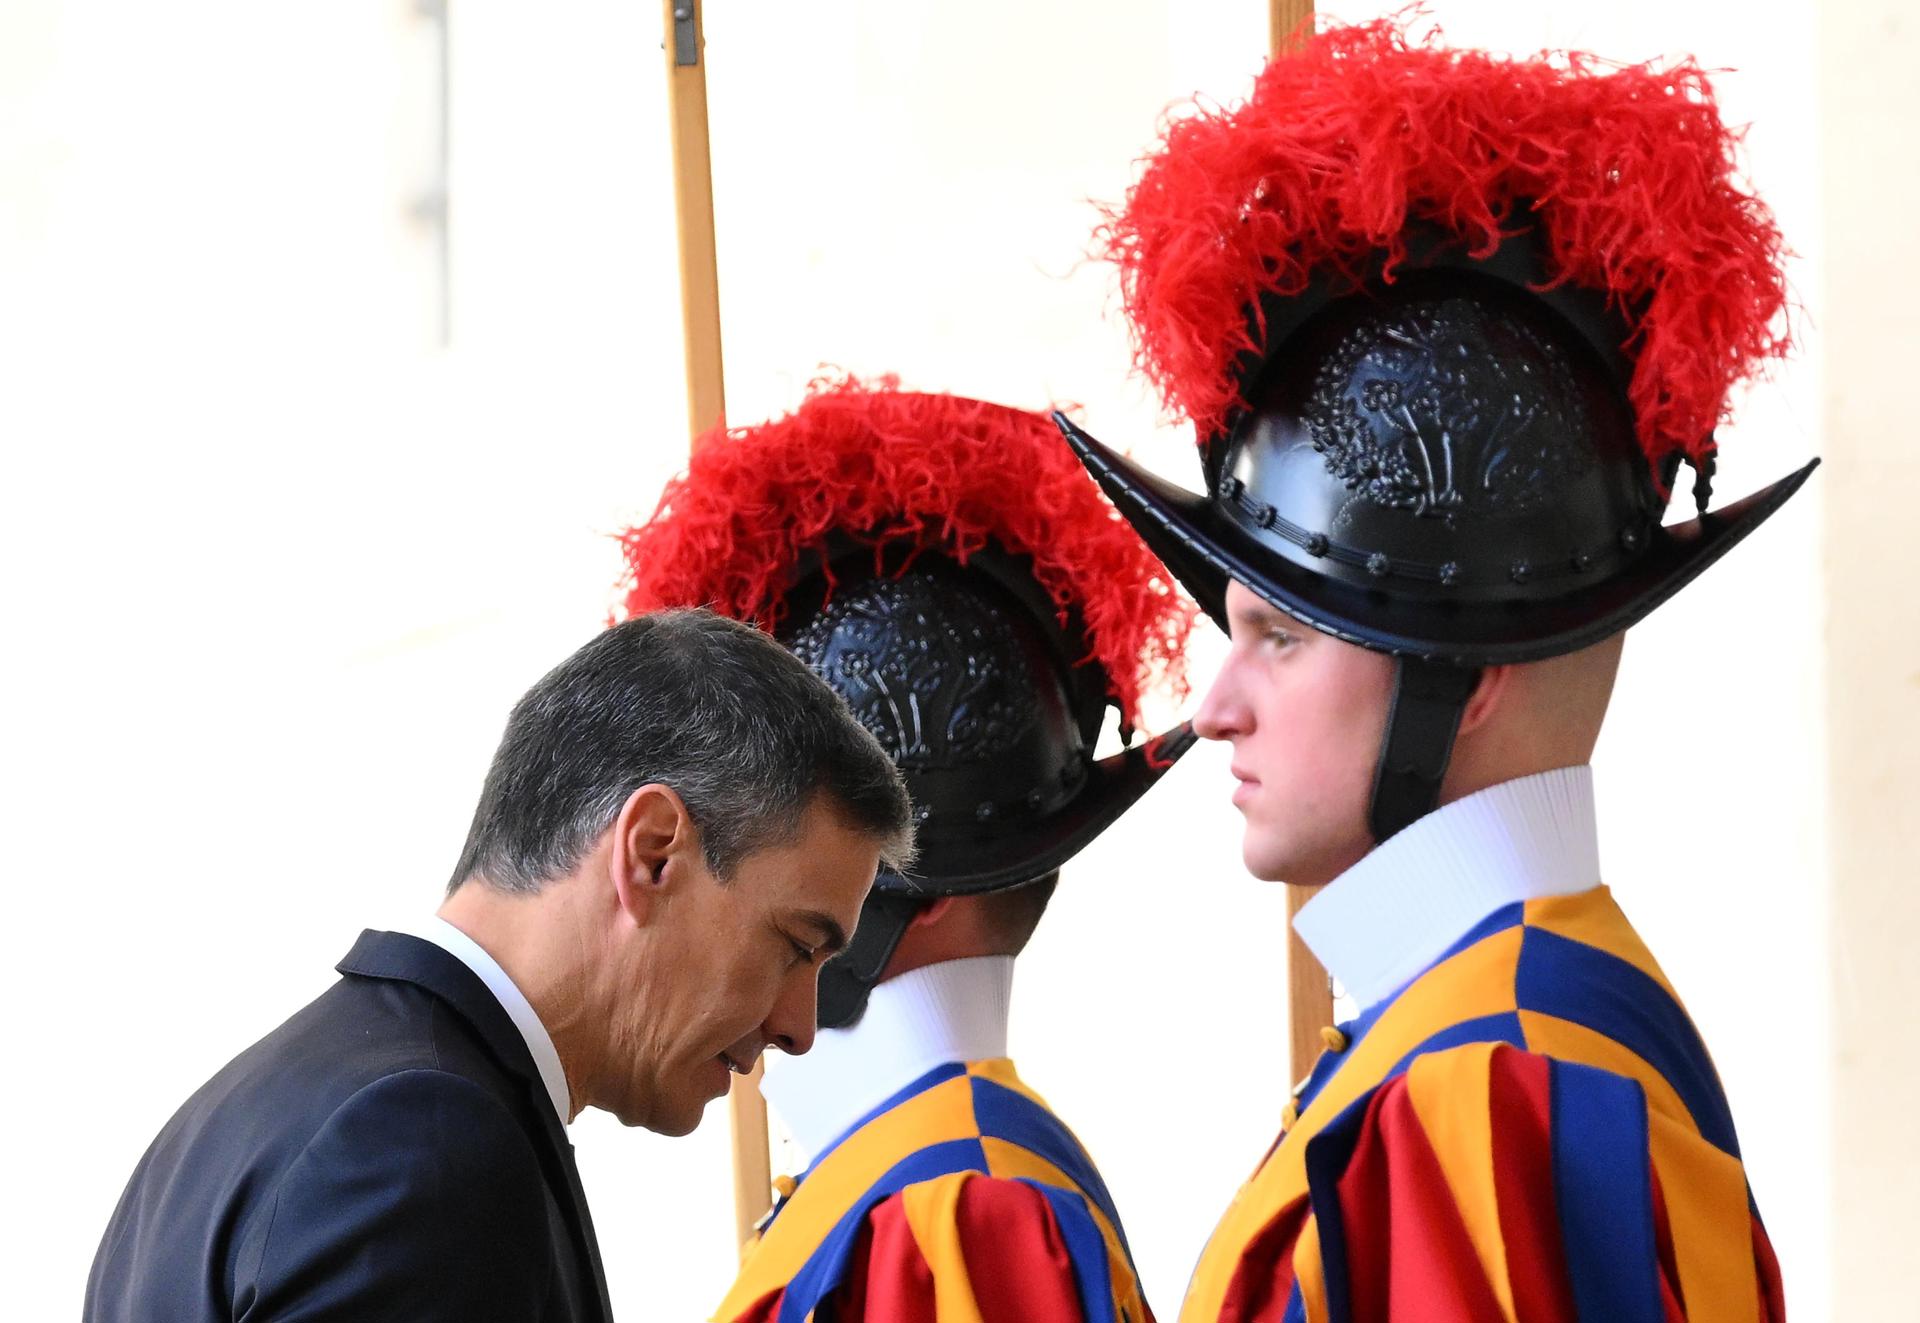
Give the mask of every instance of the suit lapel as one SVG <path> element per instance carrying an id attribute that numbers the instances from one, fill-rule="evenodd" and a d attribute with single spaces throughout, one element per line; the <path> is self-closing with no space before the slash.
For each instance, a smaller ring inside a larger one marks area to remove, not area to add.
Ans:
<path id="1" fill-rule="evenodd" d="M 597 1295 L 601 1320 L 611 1323 L 612 1313 L 604 1269 L 590 1212 L 578 1171 L 575 1152 L 551 1106 L 543 1085 L 535 1085 L 540 1105 L 539 1110 L 548 1133 L 549 1141 L 560 1158 L 564 1187 L 569 1194 L 571 1216 L 577 1244 L 584 1248 L 584 1257 Z"/>

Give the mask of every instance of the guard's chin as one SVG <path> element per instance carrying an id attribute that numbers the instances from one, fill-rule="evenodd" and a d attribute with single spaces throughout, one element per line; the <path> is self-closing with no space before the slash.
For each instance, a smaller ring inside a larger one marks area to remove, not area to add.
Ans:
<path id="1" fill-rule="evenodd" d="M 1290 881 L 1289 873 L 1295 870 L 1290 866 L 1295 862 L 1265 834 L 1249 825 L 1243 837 L 1242 856 L 1244 869 L 1256 879 L 1267 882 L 1281 882 Z"/>

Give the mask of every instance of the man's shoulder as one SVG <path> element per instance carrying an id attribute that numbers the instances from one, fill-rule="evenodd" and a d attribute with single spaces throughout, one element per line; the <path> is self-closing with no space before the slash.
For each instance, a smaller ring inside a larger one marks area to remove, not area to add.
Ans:
<path id="1" fill-rule="evenodd" d="M 515 1096 L 509 1079 L 479 1050 L 458 1017 L 426 990 L 400 983 L 378 983 L 346 977 L 228 1062 L 178 1109 L 156 1139 L 154 1156 L 182 1163 L 223 1150 L 223 1168 L 261 1173 L 288 1161 L 344 1106 L 358 1097 L 362 1106 L 391 1096 L 398 1100 L 411 1095 L 408 1089 L 394 1093 L 376 1087 L 395 1077 L 414 1077 L 413 1091 L 435 1078 L 446 1088 L 456 1079 L 507 1102 Z"/>
<path id="2" fill-rule="evenodd" d="M 289 1128 L 315 1127 L 337 1106 L 376 1081 L 405 1072 L 425 1069 L 475 1074 L 474 1055 L 450 1049 L 448 1039 L 463 1037 L 447 1008 L 425 989 L 397 982 L 376 982 L 347 976 L 231 1060 L 194 1098 L 216 1109 L 270 1105 Z"/>
<path id="3" fill-rule="evenodd" d="M 270 1224 L 291 1174 L 305 1180 L 354 1168 L 399 1179 L 423 1162 L 448 1162 L 443 1145 L 459 1144 L 470 1174 L 490 1162 L 515 1179 L 538 1169 L 530 1095 L 490 1059 L 458 1016 L 425 989 L 400 982 L 344 978 L 228 1062 L 178 1108 L 156 1136 L 127 1187 L 103 1241 L 96 1274 L 102 1290 L 125 1289 L 151 1275 L 161 1261 L 182 1265 L 161 1275 L 166 1290 L 188 1290 L 189 1283 L 232 1282 Z M 436 1173 L 434 1189 L 462 1185 Z"/>

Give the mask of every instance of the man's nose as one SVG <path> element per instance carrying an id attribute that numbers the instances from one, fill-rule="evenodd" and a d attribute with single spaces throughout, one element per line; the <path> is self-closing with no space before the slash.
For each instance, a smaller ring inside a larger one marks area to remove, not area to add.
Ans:
<path id="1" fill-rule="evenodd" d="M 770 1043 L 789 1055 L 804 1055 L 813 1045 L 817 1028 L 817 967 L 807 965 L 796 971 L 796 976 L 788 981 L 767 1020 L 765 1030 Z"/>

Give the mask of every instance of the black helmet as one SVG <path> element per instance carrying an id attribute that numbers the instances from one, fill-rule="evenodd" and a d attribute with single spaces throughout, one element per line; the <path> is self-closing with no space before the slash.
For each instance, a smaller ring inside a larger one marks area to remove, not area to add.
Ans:
<path id="1" fill-rule="evenodd" d="M 1786 342 L 1772 329 L 1784 306 L 1779 237 L 1762 205 L 1731 182 L 1728 139 L 1698 70 L 1598 69 L 1584 59 L 1516 61 L 1407 43 L 1391 22 L 1328 31 L 1268 67 L 1246 107 L 1177 125 L 1108 231 L 1144 364 L 1200 433 L 1206 493 L 1188 492 L 1134 465 L 1060 417 L 1071 446 L 1161 559 L 1218 622 L 1230 579 L 1316 629 L 1398 658 L 1398 681 L 1369 820 L 1380 840 L 1432 809 L 1462 708 L 1482 666 L 1543 659 L 1589 646 L 1635 623 L 1726 552 L 1798 490 L 1818 460 L 1745 499 L 1707 511 L 1716 424 L 1729 385 Z M 1698 518 L 1663 527 L 1668 494 L 1682 460 L 1695 466 Z"/>
<path id="2" fill-rule="evenodd" d="M 1187 727 L 1096 761 L 1092 752 L 1110 703 L 1131 723 L 1140 687 L 1176 665 L 1191 612 L 1171 590 L 1162 570 L 1065 453 L 1046 417 L 978 402 L 847 383 L 817 387 L 792 416 L 705 442 L 652 521 L 624 537 L 633 581 L 629 611 L 702 603 L 766 626 L 839 693 L 900 767 L 915 805 L 917 861 L 905 875 L 881 872 L 851 944 L 821 972 L 820 1024 L 833 1028 L 855 1021 L 911 918 L 930 898 L 1007 890 L 1048 877 L 1138 800 L 1192 741 Z"/>

